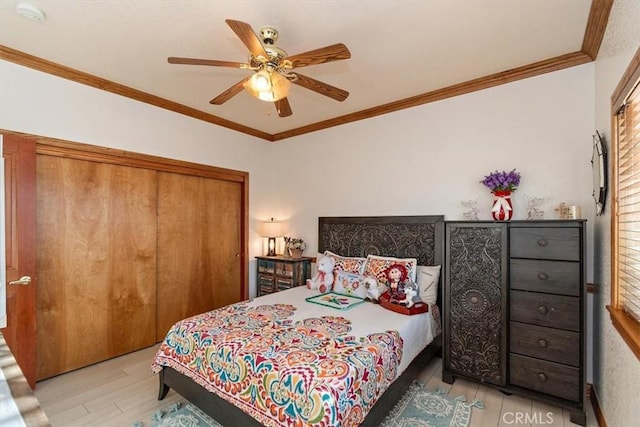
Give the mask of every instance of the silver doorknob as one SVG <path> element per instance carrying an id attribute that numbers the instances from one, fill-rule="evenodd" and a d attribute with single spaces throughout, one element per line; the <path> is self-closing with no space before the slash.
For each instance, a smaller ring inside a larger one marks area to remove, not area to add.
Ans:
<path id="1" fill-rule="evenodd" d="M 32 279 L 31 278 L 30 276 L 23 276 L 18 280 L 9 282 L 9 285 L 26 285 L 30 284 Z"/>

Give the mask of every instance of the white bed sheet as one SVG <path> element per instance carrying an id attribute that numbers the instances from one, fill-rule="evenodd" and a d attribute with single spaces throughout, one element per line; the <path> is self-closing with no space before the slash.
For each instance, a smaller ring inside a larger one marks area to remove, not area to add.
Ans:
<path id="1" fill-rule="evenodd" d="M 294 321 L 312 317 L 329 316 L 338 316 L 343 317 L 351 321 L 352 330 L 349 335 L 360 337 L 373 333 L 391 330 L 398 331 L 403 340 L 402 357 L 397 376 L 401 375 L 417 355 L 434 339 L 435 323 L 431 311 L 414 315 L 404 315 L 388 310 L 377 304 L 370 302 L 363 303 L 346 310 L 341 310 L 308 302 L 306 298 L 319 294 L 318 290 L 309 290 L 304 285 L 253 299 L 248 305 L 255 306 L 266 304 L 291 304 L 298 308 L 290 319 Z"/>

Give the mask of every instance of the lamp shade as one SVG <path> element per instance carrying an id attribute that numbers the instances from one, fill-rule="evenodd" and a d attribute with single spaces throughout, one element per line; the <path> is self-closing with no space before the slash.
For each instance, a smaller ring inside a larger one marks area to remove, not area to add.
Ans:
<path id="1" fill-rule="evenodd" d="M 265 69 L 256 73 L 248 80 L 243 84 L 244 88 L 253 96 L 261 100 L 269 102 L 277 101 L 287 97 L 291 84 L 289 80 L 278 73 Z"/>
<path id="2" fill-rule="evenodd" d="M 281 237 L 283 234 L 283 230 L 282 223 L 274 221 L 273 222 L 273 218 L 271 221 L 264 222 L 262 226 L 262 237 Z"/>
<path id="3" fill-rule="evenodd" d="M 267 256 L 276 256 L 276 237 L 281 237 L 283 234 L 283 230 L 282 223 L 274 221 L 272 217 L 271 220 L 263 223 L 262 228 L 262 236 L 268 238 L 268 242 L 267 247 L 268 249 Z"/>

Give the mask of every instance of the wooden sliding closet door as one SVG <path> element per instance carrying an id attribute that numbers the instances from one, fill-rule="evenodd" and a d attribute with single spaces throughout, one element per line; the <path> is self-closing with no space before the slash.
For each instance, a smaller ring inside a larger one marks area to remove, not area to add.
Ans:
<path id="1" fill-rule="evenodd" d="M 158 176 L 158 262 L 157 325 L 156 340 L 161 341 L 171 326 L 178 320 L 240 301 L 243 297 L 242 268 L 243 187 L 241 182 L 171 173 L 160 172 Z"/>
<path id="2" fill-rule="evenodd" d="M 37 301 L 39 380 L 155 344 L 156 312 L 156 196 L 157 172 L 147 169 L 44 155 L 37 155 L 37 236 L 38 290 Z"/>

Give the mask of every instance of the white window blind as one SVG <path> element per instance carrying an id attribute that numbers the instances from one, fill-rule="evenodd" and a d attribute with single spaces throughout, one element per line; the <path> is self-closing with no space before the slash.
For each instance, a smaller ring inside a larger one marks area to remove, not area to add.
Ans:
<path id="1" fill-rule="evenodd" d="M 638 80 L 616 115 L 616 127 L 618 147 L 617 154 L 618 206 L 618 214 L 616 224 L 618 235 L 618 256 L 617 260 L 619 300 L 619 307 L 638 322 L 640 322 L 640 85 Z"/>

